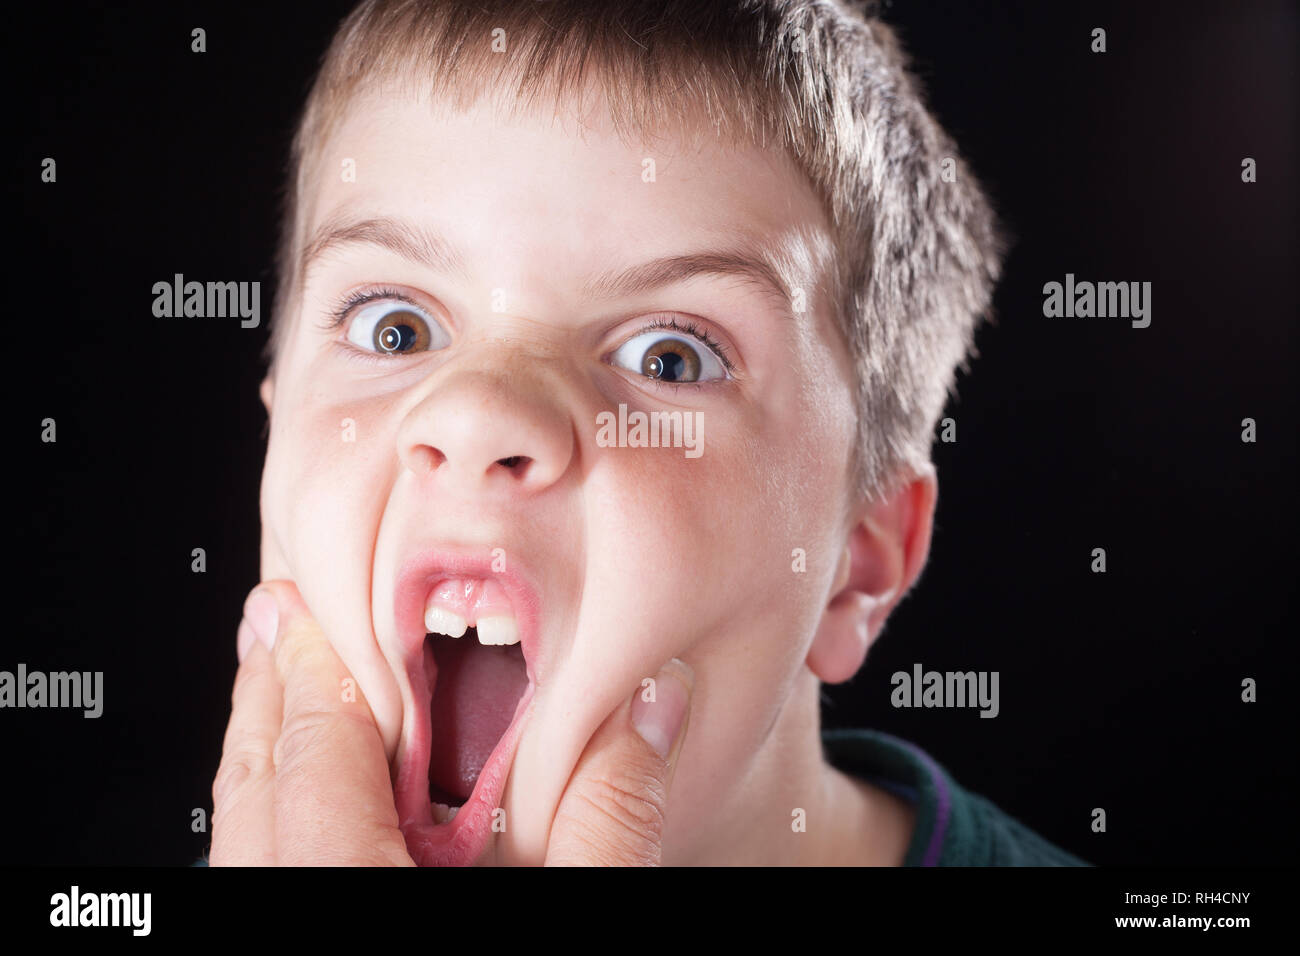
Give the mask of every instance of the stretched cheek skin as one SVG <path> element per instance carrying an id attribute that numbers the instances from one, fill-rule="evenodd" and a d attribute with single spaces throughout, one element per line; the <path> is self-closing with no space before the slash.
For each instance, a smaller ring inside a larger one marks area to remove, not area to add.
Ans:
<path id="1" fill-rule="evenodd" d="M 618 499 L 596 483 L 588 482 L 586 526 L 590 528 L 588 562 L 584 572 L 582 608 L 573 641 L 550 682 L 539 689 L 532 718 L 521 741 L 504 804 L 511 826 L 500 842 L 503 862 L 533 864 L 543 860 L 549 827 L 577 761 L 599 725 L 682 644 L 689 644 L 695 636 L 679 619 L 674 593 L 680 582 L 671 577 L 675 527 L 660 519 L 630 525 L 626 519 L 638 517 L 637 510 L 603 505 Z M 658 501 L 646 502 L 649 513 L 659 516 Z"/>
<path id="2" fill-rule="evenodd" d="M 379 450 L 393 447 L 356 409 L 334 407 L 290 420 L 282 437 L 287 438 L 285 460 L 292 463 L 280 492 L 271 499 L 282 511 L 282 540 L 289 573 L 338 655 L 358 683 L 377 722 L 390 760 L 395 751 L 401 727 L 400 696 L 396 682 L 376 643 L 371 608 L 371 562 L 379 519 L 392 481 L 390 461 Z M 348 417 L 356 424 L 355 441 L 346 441 L 341 422 Z"/>
<path id="3" fill-rule="evenodd" d="M 674 781 L 673 806 L 664 848 L 690 850 L 711 845 L 717 838 L 718 820 L 746 820 L 744 785 L 751 777 L 807 653 L 803 637 L 817 613 L 816 589 L 809 586 L 812 575 L 794 572 L 792 550 L 803 547 L 811 556 L 813 574 L 830 539 L 816 514 L 817 486 L 806 480 L 801 493 L 780 456 L 791 449 L 768 446 L 768 454 L 755 456 L 752 468 L 746 463 L 727 466 L 711 497 L 726 504 L 727 521 L 715 521 L 708 560 L 690 567 L 708 586 L 693 585 L 701 601 L 717 602 L 723 612 L 692 653 L 698 681 L 688 745 Z"/>
<path id="4" fill-rule="evenodd" d="M 576 763 L 599 724 L 667 658 L 682 655 L 695 667 L 697 680 L 689 742 L 675 776 L 667 847 L 707 846 L 716 839 L 719 819 L 745 820 L 743 790 L 800 669 L 833 564 L 837 484 L 817 453 L 826 435 L 801 433 L 791 421 L 768 422 L 775 433 L 798 437 L 785 441 L 733 441 L 724 430 L 700 459 L 688 460 L 674 449 L 615 449 L 592 466 L 584 488 L 588 552 L 581 613 L 571 649 L 551 686 L 542 689 L 515 763 L 505 804 L 511 825 L 500 844 L 502 862 L 541 862 L 549 826 Z M 796 573 L 791 552 L 797 546 L 807 550 L 809 573 Z"/>
<path id="5" fill-rule="evenodd" d="M 846 391 L 833 381 L 788 388 L 787 401 L 774 403 L 753 420 L 741 441 L 719 441 L 708 447 L 698 470 L 676 474 L 677 494 L 657 500 L 658 514 L 647 505 L 643 516 L 662 526 L 673 526 L 675 512 L 687 547 L 665 548 L 674 558 L 655 578 L 654 593 L 681 610 L 667 626 L 680 642 L 694 638 L 688 654 L 697 677 L 689 743 L 675 777 L 668 831 L 665 836 L 666 862 L 681 861 L 719 842 L 720 821 L 747 820 L 744 785 L 761 765 L 773 763 L 771 734 L 804 667 L 807 646 L 822 612 L 842 542 L 837 538 L 848 455 L 831 455 L 827 450 L 846 448 L 853 418 L 846 410 Z M 802 549 L 805 571 L 795 570 L 795 548 Z M 651 482 L 651 475 L 637 475 L 638 485 Z"/>
<path id="6" fill-rule="evenodd" d="M 287 524 L 289 515 L 287 487 L 288 479 L 286 468 L 278 451 L 284 443 L 271 437 L 264 466 L 259 498 L 261 525 L 260 559 L 259 580 L 292 579 L 286 552 Z"/>
<path id="7" fill-rule="evenodd" d="M 769 618 L 782 599 L 754 602 L 756 571 L 789 588 L 776 569 L 789 569 L 783 533 L 772 536 L 751 475 L 737 481 L 736 460 L 743 460 L 737 450 L 717 443 L 701 459 L 685 459 L 677 449 L 618 449 L 618 457 L 602 458 L 588 475 L 584 495 L 589 533 L 582 613 L 572 647 L 551 686 L 540 689 L 534 720 L 522 739 L 506 798 L 507 817 L 513 822 L 502 841 L 502 856 L 507 862 L 536 863 L 543 857 L 548 828 L 577 761 L 599 725 L 672 655 L 707 664 L 692 707 L 721 726 L 747 724 L 756 707 L 761 713 L 773 708 L 772 679 L 754 680 L 754 661 L 764 657 L 763 635 L 783 633 Z M 719 748 L 696 765 L 702 769 L 742 759 Z M 703 808 L 714 791 L 710 787 L 694 797 Z M 726 779 L 706 771 L 708 779 Z"/>

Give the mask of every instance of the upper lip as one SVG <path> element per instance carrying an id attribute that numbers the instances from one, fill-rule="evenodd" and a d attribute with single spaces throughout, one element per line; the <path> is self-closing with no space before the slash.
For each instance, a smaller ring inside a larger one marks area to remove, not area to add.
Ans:
<path id="1" fill-rule="evenodd" d="M 405 665 L 412 676 L 423 673 L 424 619 L 425 606 L 432 587 L 441 580 L 458 577 L 494 580 L 502 586 L 511 601 L 517 624 L 521 648 L 530 682 L 537 685 L 539 659 L 538 600 L 537 591 L 529 576 L 520 569 L 518 562 L 508 550 L 505 570 L 494 570 L 493 548 L 466 548 L 438 546 L 423 549 L 408 557 L 399 570 L 395 590 L 394 618 Z"/>

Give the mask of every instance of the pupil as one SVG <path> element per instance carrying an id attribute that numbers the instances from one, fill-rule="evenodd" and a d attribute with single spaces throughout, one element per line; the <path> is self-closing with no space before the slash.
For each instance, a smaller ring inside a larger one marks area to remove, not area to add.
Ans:
<path id="1" fill-rule="evenodd" d="M 652 358 L 651 362 L 654 366 L 653 376 L 657 378 L 661 378 L 671 381 L 677 381 L 684 370 L 686 363 L 684 358 L 676 353 L 668 352 Z"/>
<path id="2" fill-rule="evenodd" d="M 397 327 L 389 326 L 380 331 L 379 340 L 381 347 L 387 351 L 395 351 L 408 347 L 413 337 L 413 332 L 408 326 L 401 326 Z"/>

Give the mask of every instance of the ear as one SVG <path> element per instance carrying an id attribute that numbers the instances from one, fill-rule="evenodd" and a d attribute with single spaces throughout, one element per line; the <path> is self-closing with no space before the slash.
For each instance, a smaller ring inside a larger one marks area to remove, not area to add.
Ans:
<path id="1" fill-rule="evenodd" d="M 848 680 L 859 670 L 873 641 L 878 637 L 890 612 L 919 576 L 928 555 L 937 496 L 937 478 L 932 464 L 885 499 L 859 508 L 839 560 L 829 602 L 807 657 L 807 665 L 823 682 L 835 684 Z"/>

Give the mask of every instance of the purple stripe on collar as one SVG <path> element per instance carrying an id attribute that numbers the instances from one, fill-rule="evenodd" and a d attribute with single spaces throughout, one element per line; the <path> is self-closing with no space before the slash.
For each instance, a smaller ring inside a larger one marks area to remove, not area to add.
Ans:
<path id="1" fill-rule="evenodd" d="M 943 774 L 928 754 L 915 745 L 907 741 L 900 741 L 916 756 L 922 761 L 930 775 L 937 795 L 936 819 L 929 843 L 921 864 L 928 867 L 937 865 L 948 826 L 951 808 L 951 796 Z"/>

